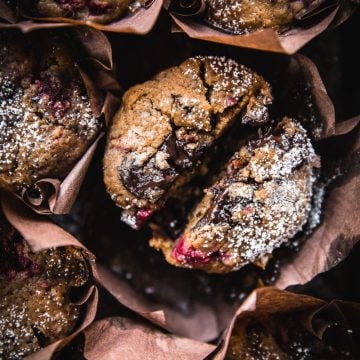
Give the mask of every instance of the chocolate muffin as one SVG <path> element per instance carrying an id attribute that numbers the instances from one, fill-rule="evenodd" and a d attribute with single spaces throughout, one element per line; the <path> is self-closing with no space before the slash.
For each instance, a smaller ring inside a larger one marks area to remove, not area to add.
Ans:
<path id="1" fill-rule="evenodd" d="M 308 1 L 302 0 L 274 0 L 276 1 L 260 0 L 206 0 L 207 8 L 205 16 L 205 21 L 215 27 L 234 34 L 245 34 L 255 30 L 266 28 L 272 28 L 278 31 L 283 30 L 289 27 L 301 13 L 320 4 L 323 0 L 312 0 Z"/>
<path id="2" fill-rule="evenodd" d="M 225 358 L 227 360 L 325 360 L 334 360 L 355 359 L 352 350 L 351 341 L 347 341 L 342 344 L 338 344 L 325 336 L 321 339 L 307 329 L 301 321 L 301 312 L 266 315 L 252 319 L 241 319 L 237 320 L 234 326 Z M 346 334 L 346 329 L 341 330 Z"/>
<path id="3" fill-rule="evenodd" d="M 214 144 L 230 127 L 233 123 L 264 124 L 268 119 L 267 105 L 272 101 L 270 88 L 263 78 L 244 66 L 222 57 L 198 57 L 188 59 L 180 65 L 163 71 L 151 80 L 131 88 L 125 93 L 121 107 L 115 116 L 109 132 L 104 160 L 104 180 L 108 191 L 115 203 L 124 210 L 122 219 L 134 228 L 139 227 L 154 211 L 162 206 L 166 200 L 178 187 L 187 182 L 196 172 L 203 171 L 202 160 Z"/>
<path id="4" fill-rule="evenodd" d="M 106 24 L 118 19 L 126 14 L 127 11 L 135 11 L 142 6 L 146 2 L 143 0 L 68 0 L 36 0 L 35 4 L 37 12 L 41 15 L 47 17 L 66 17 L 79 20 L 89 21 L 104 24 Z"/>
<path id="5" fill-rule="evenodd" d="M 77 324 L 82 312 L 81 306 L 72 304 L 70 300 L 71 288 L 83 286 L 89 279 L 89 272 L 86 255 L 83 250 L 72 247 L 59 248 L 33 253 L 21 236 L 4 218 L 1 213 L 0 222 L 0 359 L 20 359 L 69 334 Z"/>
<path id="6" fill-rule="evenodd" d="M 192 211 L 185 229 L 182 234 L 175 242 L 157 230 L 150 244 L 163 251 L 168 262 L 177 266 L 202 269 L 209 272 L 222 273 L 237 270 L 250 262 L 264 267 L 273 250 L 294 237 L 302 228 L 307 221 L 311 208 L 311 202 L 319 159 L 316 155 L 305 130 L 297 121 L 286 117 L 271 128 L 261 129 L 260 135 L 251 139 L 234 154 L 217 180 L 211 187 L 205 190 L 205 195 Z"/>
<path id="7" fill-rule="evenodd" d="M 32 36 L 16 35 L 12 33 L 1 33 L 0 39 L 0 188 L 9 191 L 16 192 L 29 187 L 39 179 L 48 177 L 61 178 L 67 175 L 77 161 L 95 139 L 101 127 L 101 122 L 93 115 L 88 97 L 77 66 L 64 44 L 54 37 L 37 36 L 36 40 Z"/>

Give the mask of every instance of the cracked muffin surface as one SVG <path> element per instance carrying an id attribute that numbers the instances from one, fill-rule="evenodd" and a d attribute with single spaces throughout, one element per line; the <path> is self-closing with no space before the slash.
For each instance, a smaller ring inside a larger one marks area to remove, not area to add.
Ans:
<path id="1" fill-rule="evenodd" d="M 125 93 L 121 107 L 115 116 L 109 132 L 104 160 L 104 179 L 108 192 L 117 205 L 123 209 L 123 220 L 136 229 L 157 209 L 162 206 L 168 197 L 180 186 L 187 182 L 201 167 L 202 158 L 234 122 L 248 123 L 253 125 L 264 123 L 268 120 L 267 106 L 272 100 L 270 88 L 261 76 L 232 60 L 218 57 L 198 57 L 188 59 L 179 66 L 165 70 L 149 81 L 131 88 Z"/>
<path id="2" fill-rule="evenodd" d="M 97 23 L 106 24 L 118 19 L 125 15 L 128 10 L 133 12 L 140 8 L 146 1 L 140 0 L 135 1 L 133 0 L 36 0 L 35 5 L 38 12 L 42 15 L 48 17 L 66 17 L 81 20 L 91 21 Z"/>
<path id="3" fill-rule="evenodd" d="M 258 29 L 267 28 L 272 28 L 279 31 L 290 26 L 301 12 L 307 10 L 310 6 L 315 7 L 321 3 L 321 0 L 312 0 L 308 1 L 302 0 L 277 0 L 273 1 L 263 0 L 206 0 L 207 8 L 205 17 L 205 21 L 213 26 L 235 34 L 245 34 Z"/>
<path id="4" fill-rule="evenodd" d="M 70 300 L 70 292 L 73 287 L 79 287 L 85 284 L 89 279 L 89 273 L 86 255 L 83 250 L 73 247 L 68 247 L 45 250 L 34 254 L 21 236 L 5 219 L 1 213 L 0 222 L 0 358 L 9 359 L 21 359 L 30 354 L 69 334 L 73 330 L 82 314 L 81 305 L 75 305 Z"/>
<path id="5" fill-rule="evenodd" d="M 175 242 L 157 229 L 150 245 L 163 251 L 167 261 L 177 266 L 201 269 L 210 272 L 222 273 L 236 270 L 251 262 L 264 268 L 273 250 L 296 235 L 306 223 L 310 212 L 313 188 L 317 173 L 316 168 L 320 166 L 319 160 L 303 127 L 298 122 L 286 117 L 272 128 L 261 129 L 262 133 L 257 137 L 251 139 L 232 156 L 217 180 L 211 187 L 205 190 L 205 195 L 192 211 L 184 231 Z"/>
<path id="6" fill-rule="evenodd" d="M 67 174 L 95 139 L 101 127 L 101 121 L 94 117 L 87 94 L 78 69 L 64 45 L 51 36 L 46 39 L 38 36 L 35 43 L 30 35 L 1 34 L 0 41 L 0 188 L 10 191 L 19 191 L 32 185 L 39 179 L 47 177 L 61 178 Z"/>
<path id="7" fill-rule="evenodd" d="M 228 349 L 225 358 L 227 360 L 315 360 L 331 359 L 336 360 L 354 359 L 351 346 L 351 342 L 343 344 L 338 344 L 325 336 L 321 339 L 305 327 L 301 321 L 302 311 L 292 312 L 294 313 L 264 314 L 263 316 L 252 319 L 240 319 L 236 321 L 231 335 Z M 351 339 L 345 328 L 341 330 Z"/>

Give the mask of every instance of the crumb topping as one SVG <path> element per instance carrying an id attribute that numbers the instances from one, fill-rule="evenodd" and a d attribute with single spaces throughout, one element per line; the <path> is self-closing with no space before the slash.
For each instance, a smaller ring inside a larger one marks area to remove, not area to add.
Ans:
<path id="1" fill-rule="evenodd" d="M 145 5 L 145 0 L 36 0 L 36 7 L 38 14 L 48 17 L 66 17 L 81 20 L 91 21 L 103 24 L 109 23 L 123 16 L 128 12 L 133 13 Z"/>
<path id="2" fill-rule="evenodd" d="M 88 280 L 89 274 L 83 251 L 72 247 L 52 249 L 33 254 L 28 246 L 14 230 L 2 227 L 0 245 L 1 254 L 0 259 L 0 358 L 19 359 L 34 352 L 58 339 L 67 335 L 76 325 L 81 313 L 81 306 L 72 304 L 70 300 L 70 291 L 72 287 L 78 287 L 84 285 Z"/>
<path id="3" fill-rule="evenodd" d="M 123 220 L 135 227 L 137 223 L 136 214 L 140 209 L 153 210 L 162 206 L 171 193 L 179 186 L 191 178 L 201 162 L 203 157 L 213 145 L 215 141 L 227 131 L 234 122 L 238 121 L 243 123 L 260 124 L 268 120 L 267 106 L 271 103 L 272 99 L 269 85 L 258 75 L 246 67 L 226 58 L 213 56 L 203 57 L 199 56 L 187 60 L 178 67 L 168 69 L 159 74 L 152 80 L 132 88 L 124 95 L 122 107 L 116 116 L 109 134 L 108 145 L 104 161 L 105 175 L 105 182 L 113 200 L 121 207 L 126 210 L 123 214 Z M 116 167 L 116 171 L 107 168 Z"/>
<path id="4" fill-rule="evenodd" d="M 213 250 L 214 246 L 221 254 L 223 263 L 239 268 L 247 263 L 254 262 L 264 255 L 269 254 L 276 248 L 299 232 L 307 220 L 311 207 L 312 189 L 316 178 L 312 167 L 317 158 L 304 128 L 298 123 L 285 119 L 269 134 L 249 142 L 248 146 L 243 148 L 231 159 L 227 169 L 227 176 L 206 192 L 213 204 L 201 220 L 194 225 L 188 235 L 189 243 L 201 244 L 200 248 Z"/>
<path id="5" fill-rule="evenodd" d="M 333 342 L 325 336 L 321 339 L 308 331 L 299 320 L 304 313 L 296 311 L 292 313 L 276 314 L 272 315 L 268 314 L 252 319 L 244 319 L 236 321 L 233 329 L 225 359 L 230 360 L 240 359 L 245 360 L 302 360 L 339 359 L 343 360 L 348 359 L 353 359 L 351 348 L 346 345 L 340 344 Z M 340 329 L 346 337 L 350 337 L 347 329 L 344 327 Z"/>
<path id="6" fill-rule="evenodd" d="M 54 176 L 63 176 L 77 158 L 84 150 L 86 145 L 94 139 L 100 128 L 100 121 L 93 116 L 89 100 L 80 82 L 80 78 L 73 65 L 63 58 L 63 49 L 56 47 L 51 48 L 48 55 L 54 62 L 38 73 L 33 73 L 34 63 L 19 77 L 15 64 L 22 62 L 22 57 L 12 52 L 20 50 L 5 46 L 1 50 L 0 65 L 0 183 L 3 188 L 13 191 L 17 191 L 34 183 L 39 177 Z M 48 56 L 45 51 L 44 57 Z"/>
<path id="7" fill-rule="evenodd" d="M 298 14 L 302 11 L 306 10 L 310 5 L 315 6 L 320 0 L 307 1 L 303 0 L 277 0 L 273 1 L 263 0 L 206 0 L 207 8 L 205 16 L 205 21 L 215 27 L 234 34 L 247 34 L 252 31 L 264 28 L 272 28 L 279 31 L 288 28 L 293 22 Z"/>
<path id="8" fill-rule="evenodd" d="M 313 190 L 320 164 L 306 131 L 297 121 L 285 118 L 271 128 L 261 129 L 258 136 L 248 141 L 230 160 L 215 184 L 205 191 L 205 195 L 193 211 L 183 234 L 170 248 L 168 242 L 160 239 L 152 240 L 153 246 L 163 249 L 168 260 L 176 265 L 199 268 L 214 272 L 224 272 L 236 270 L 249 263 L 256 263 L 263 268 L 273 250 L 296 235 L 308 221 L 312 206 Z M 316 226 L 320 213 L 312 216 L 310 226 Z M 321 192 L 317 195 L 318 204 L 321 199 Z M 316 206 L 320 212 L 320 204 Z"/>

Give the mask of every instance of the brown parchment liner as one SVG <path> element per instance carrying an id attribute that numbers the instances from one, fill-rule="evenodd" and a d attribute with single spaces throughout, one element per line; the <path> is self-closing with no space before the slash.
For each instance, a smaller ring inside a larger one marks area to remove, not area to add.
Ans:
<path id="1" fill-rule="evenodd" d="M 18 199 L 12 195 L 1 193 L 0 199 L 2 210 L 6 218 L 9 222 L 23 237 L 33 251 L 37 252 L 51 248 L 57 247 L 72 246 L 80 247 L 86 250 L 88 254 L 88 265 L 90 268 L 90 277 L 94 271 L 95 261 L 94 256 L 79 242 L 72 236 L 64 230 L 50 221 L 45 217 L 35 214 Z M 53 354 L 71 341 L 78 334 L 93 322 L 96 314 L 98 302 L 98 291 L 96 285 L 90 285 L 84 291 L 82 295 L 75 303 L 87 307 L 81 323 L 73 333 L 68 336 L 53 343 L 35 353 L 28 356 L 27 359 L 36 360 L 46 360 L 51 359 Z"/>
<path id="2" fill-rule="evenodd" d="M 298 319 L 309 332 L 322 339 L 326 331 L 333 326 L 344 326 L 345 330 L 349 328 L 356 333 L 359 329 L 360 304 L 338 300 L 334 300 L 328 303 L 320 299 L 305 295 L 297 294 L 271 287 L 267 287 L 255 290 L 237 310 L 229 326 L 224 333 L 219 346 L 209 357 L 209 359 L 216 360 L 221 360 L 225 358 L 233 328 L 236 321 L 242 321 L 263 316 L 267 314 L 274 314 L 289 313 L 301 311 L 301 318 Z"/>
<path id="3" fill-rule="evenodd" d="M 112 317 L 96 321 L 83 332 L 84 338 L 83 356 L 88 360 L 111 359 L 166 360 L 170 359 L 187 360 L 202 360 L 214 350 L 215 346 L 205 343 L 169 334 L 164 332 L 150 323 L 143 321 L 133 319 L 118 317 Z"/>
<path id="4" fill-rule="evenodd" d="M 297 26 L 281 34 L 271 29 L 258 30 L 246 35 L 233 35 L 214 28 L 191 15 L 181 16 L 177 13 L 171 12 L 171 1 L 180 1 L 178 0 L 165 0 L 165 8 L 170 9 L 170 15 L 174 23 L 173 32 L 181 31 L 186 33 L 189 37 L 202 40 L 225 44 L 234 46 L 250 48 L 287 54 L 294 54 L 307 43 L 327 29 L 331 28 L 338 25 L 347 19 L 354 11 L 357 5 L 349 0 L 342 0 L 323 3 L 319 8 L 314 10 L 312 14 L 307 14 L 306 19 L 308 21 L 310 17 L 319 18 L 310 25 L 302 27 Z M 192 3 L 200 2 L 204 3 L 204 0 L 196 0 Z M 195 9 L 195 17 L 200 13 Z"/>
<path id="5" fill-rule="evenodd" d="M 326 196 L 323 208 L 323 218 L 320 224 L 309 237 L 291 262 L 283 266 L 280 276 L 275 285 L 283 289 L 291 285 L 303 284 L 309 281 L 319 273 L 326 271 L 337 264 L 345 258 L 356 243 L 360 238 L 360 115 L 344 122 L 336 123 L 335 132 L 330 138 L 324 140 L 326 149 L 346 149 L 345 156 L 340 167 L 341 177 L 333 185 Z"/>
<path id="6" fill-rule="evenodd" d="M 74 26 L 86 26 L 97 30 L 121 33 L 130 33 L 142 35 L 147 34 L 153 27 L 158 17 L 162 7 L 163 1 L 161 0 L 152 0 L 147 2 L 146 5 L 135 12 L 108 24 L 100 24 L 90 21 L 77 20 L 63 17 L 37 17 L 31 16 L 31 9 L 26 8 L 26 1 L 21 6 L 20 12 L 21 16 L 17 18 L 15 16 L 8 7 L 4 4 L 4 0 L 0 0 L 0 20 L 2 19 L 8 22 L 1 24 L 4 28 L 17 28 L 26 33 L 38 29 L 44 29 Z"/>
<path id="7" fill-rule="evenodd" d="M 88 94 L 93 113 L 97 118 L 101 117 L 107 125 L 119 103 L 119 94 L 120 88 L 114 76 L 111 44 L 103 33 L 96 29 L 78 28 L 70 30 L 75 44 L 81 47 L 83 58 L 78 60 L 79 71 Z M 72 169 L 64 179 L 50 178 L 45 178 L 37 180 L 30 189 L 24 189 L 16 195 L 36 212 L 40 214 L 65 214 L 69 212 L 76 198 L 100 139 L 104 134 L 100 133 L 94 142 L 77 162 Z M 36 197 L 32 196 L 32 189 L 36 189 Z"/>
<path id="8" fill-rule="evenodd" d="M 200 300 L 196 302 L 194 314 L 190 317 L 185 317 L 180 314 L 170 306 L 162 304 L 161 308 L 147 301 L 145 297 L 138 293 L 125 282 L 114 274 L 103 265 L 98 264 L 95 276 L 99 284 L 102 286 L 111 294 L 123 305 L 149 320 L 153 323 L 175 334 L 202 341 L 212 340 L 217 337 L 225 325 L 222 319 L 218 319 L 213 309 L 203 305 Z M 227 318 L 222 312 L 221 315 Z M 224 309 L 226 312 L 230 309 Z"/>
<path id="9" fill-rule="evenodd" d="M 285 77 L 291 85 L 293 75 L 297 75 L 301 77 L 311 93 L 313 102 L 317 112 L 317 117 L 323 124 L 323 131 L 317 138 L 317 143 L 324 143 L 323 147 L 329 147 L 335 149 L 343 147 L 343 144 L 350 144 L 341 155 L 341 160 L 345 160 L 341 165 L 341 171 L 344 175 L 340 177 L 334 187 L 328 189 L 322 213 L 324 217 L 318 229 L 305 240 L 305 244 L 296 255 L 292 255 L 285 263 L 281 262 L 280 277 L 275 286 L 282 288 L 310 280 L 320 272 L 324 271 L 335 265 L 346 257 L 351 248 L 359 238 L 360 228 L 357 216 L 359 208 L 359 185 L 358 174 L 354 174 L 355 164 L 359 157 L 355 153 L 357 146 L 353 136 L 358 119 L 354 119 L 335 125 L 335 115 L 334 108 L 314 64 L 304 56 L 297 55 L 291 58 Z M 98 266 L 98 280 L 119 302 L 160 326 L 178 335 L 204 341 L 214 340 L 227 325 L 236 309 L 233 305 L 226 303 L 215 294 L 212 306 L 205 305 L 202 299 L 196 299 L 194 313 L 190 316 L 185 316 L 166 304 L 154 305 L 149 303 L 143 295 L 139 293 L 121 278 L 113 273 L 104 266 Z M 134 264 L 138 261 L 134 253 Z M 120 232 L 118 242 L 122 240 Z M 179 293 L 179 302 L 183 294 Z M 323 155 L 326 161 L 326 150 Z M 306 255 L 311 252 L 311 256 Z"/>

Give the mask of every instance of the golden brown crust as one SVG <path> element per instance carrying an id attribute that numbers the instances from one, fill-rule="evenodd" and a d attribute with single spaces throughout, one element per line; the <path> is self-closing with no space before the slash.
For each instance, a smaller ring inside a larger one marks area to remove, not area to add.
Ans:
<path id="1" fill-rule="evenodd" d="M 272 360 L 289 360 L 288 356 L 282 350 L 271 335 L 259 325 L 258 331 L 254 333 L 251 328 L 251 321 L 242 321 L 244 322 L 237 321 L 233 329 L 225 359 L 228 360 Z"/>
<path id="2" fill-rule="evenodd" d="M 303 312 L 281 313 L 281 311 L 276 314 L 266 314 L 250 316 L 247 318 L 240 318 L 235 322 L 230 339 L 225 359 L 230 360 L 319 360 L 327 359 L 328 360 L 342 360 L 355 358 L 349 342 L 344 344 L 336 338 L 335 342 L 331 337 L 324 336 L 320 338 L 303 325 L 303 318 L 307 314 Z M 345 333 L 347 329 L 343 328 L 340 331 Z"/>
<path id="3" fill-rule="evenodd" d="M 252 123 L 262 123 L 268 121 L 267 106 L 272 100 L 269 85 L 258 75 L 245 67 L 225 58 L 209 57 L 190 58 L 179 66 L 168 69 L 155 76 L 154 79 L 133 87 L 125 93 L 121 109 L 116 114 L 109 132 L 104 162 L 104 180 L 109 193 L 116 204 L 126 210 L 130 217 L 134 217 L 140 208 L 150 212 L 161 206 L 172 192 L 196 172 L 201 157 L 214 142 L 218 138 L 236 121 Z M 129 223 L 137 221 L 130 218 Z"/>
<path id="4" fill-rule="evenodd" d="M 255 30 L 266 28 L 272 28 L 278 31 L 288 27 L 294 22 L 295 18 L 301 11 L 306 10 L 309 6 L 309 1 L 299 0 L 276 0 L 272 1 L 266 0 L 206 0 L 207 8 L 205 19 L 208 23 L 216 27 L 235 34 L 245 34 Z M 321 0 L 314 0 L 310 2 L 313 7 L 322 1 Z"/>
<path id="5" fill-rule="evenodd" d="M 55 0 L 36 0 L 36 6 L 37 12 L 41 15 L 47 17 L 66 17 L 79 20 L 84 20 L 104 24 L 109 23 L 123 16 L 129 10 L 130 4 L 135 1 L 129 0 L 63 0 L 59 1 Z M 131 8 L 134 10 L 142 5 L 133 4 Z"/>
<path id="6" fill-rule="evenodd" d="M 29 48 L 28 43 L 31 39 L 24 36 L 9 37 L 1 40 L 0 59 L 0 129 L 0 188 L 10 191 L 19 191 L 32 185 L 36 180 L 47 177 L 62 178 L 67 174 L 93 141 L 99 132 L 101 124 L 93 115 L 87 95 L 78 70 L 72 59 L 63 45 L 43 38 L 36 39 L 38 43 Z"/>
<path id="7" fill-rule="evenodd" d="M 81 306 L 72 304 L 70 298 L 70 292 L 72 288 L 84 285 L 89 279 L 89 271 L 85 251 L 73 247 L 69 247 L 45 250 L 38 253 L 33 253 L 17 231 L 8 224 L 2 215 L 1 217 L 0 230 L 0 358 L 20 359 L 69 334 L 75 327 L 81 314 Z"/>
<path id="8" fill-rule="evenodd" d="M 189 217 L 185 230 L 176 242 L 157 231 L 151 245 L 163 251 L 168 262 L 178 266 L 202 269 L 209 272 L 223 273 L 236 270 L 249 263 L 265 264 L 274 249 L 295 236 L 307 221 L 310 212 L 315 174 L 314 169 L 318 162 L 310 141 L 300 124 L 288 118 L 284 119 L 266 133 L 250 141 L 237 152 L 229 161 L 219 179 L 210 188 L 205 190 L 205 195 L 192 212 Z"/>

